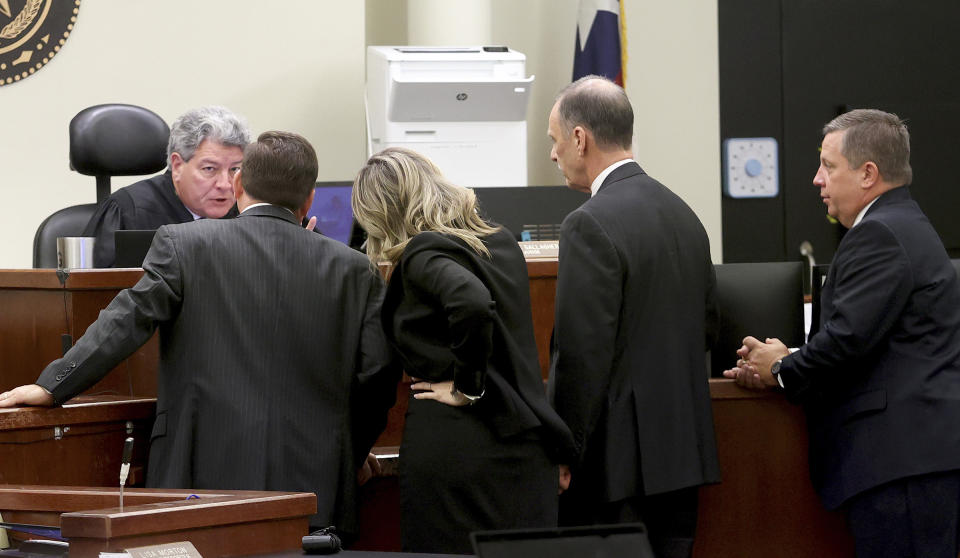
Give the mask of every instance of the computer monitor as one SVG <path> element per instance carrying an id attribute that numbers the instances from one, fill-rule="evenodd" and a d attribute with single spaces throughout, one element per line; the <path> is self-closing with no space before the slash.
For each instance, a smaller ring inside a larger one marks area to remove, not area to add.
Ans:
<path id="1" fill-rule="evenodd" d="M 115 250 L 115 260 L 113 266 L 115 268 L 136 268 L 141 267 L 145 257 L 152 243 L 156 230 L 125 230 L 119 229 L 114 232 Z"/>
<path id="2" fill-rule="evenodd" d="M 527 187 L 480 187 L 474 188 L 478 201 L 480 213 L 487 219 L 503 226 L 511 232 L 517 240 L 559 240 L 560 225 L 565 217 L 589 198 L 588 194 L 582 193 L 563 186 L 529 186 Z"/>
<path id="3" fill-rule="evenodd" d="M 721 264 L 715 266 L 717 280 L 716 295 L 720 318 L 719 338 L 717 344 L 711 348 L 711 370 L 714 377 L 722 376 L 722 371 L 733 367 L 737 359 L 736 350 L 741 347 L 743 338 L 749 335 L 762 340 L 767 337 L 780 339 L 789 347 L 800 347 L 804 341 L 803 276 L 803 263 L 798 262 L 769 262 Z"/>
<path id="4" fill-rule="evenodd" d="M 339 241 L 349 246 L 357 247 L 355 237 L 359 227 L 355 227 L 352 211 L 351 200 L 352 182 L 335 181 L 333 182 L 317 182 L 313 202 L 307 214 L 307 218 L 317 217 L 316 230 L 326 236 Z"/>

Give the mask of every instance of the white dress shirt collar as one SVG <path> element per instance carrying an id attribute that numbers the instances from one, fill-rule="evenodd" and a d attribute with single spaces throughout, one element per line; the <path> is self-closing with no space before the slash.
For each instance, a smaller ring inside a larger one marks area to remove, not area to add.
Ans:
<path id="1" fill-rule="evenodd" d="M 871 206 L 878 200 L 880 196 L 876 197 L 870 202 L 860 211 L 853 224 L 851 228 L 854 227 L 860 223 Z"/>
<path id="2" fill-rule="evenodd" d="M 248 210 L 256 207 L 265 206 L 270 206 L 272 205 L 276 207 L 284 209 L 291 213 L 292 215 L 297 216 L 294 212 L 288 208 L 266 202 L 260 202 L 252 204 L 247 207 L 240 213 L 244 213 Z"/>
<path id="3" fill-rule="evenodd" d="M 607 177 L 616 169 L 623 165 L 635 161 L 632 157 L 615 162 L 602 171 L 591 184 L 591 197 L 595 195 Z"/>

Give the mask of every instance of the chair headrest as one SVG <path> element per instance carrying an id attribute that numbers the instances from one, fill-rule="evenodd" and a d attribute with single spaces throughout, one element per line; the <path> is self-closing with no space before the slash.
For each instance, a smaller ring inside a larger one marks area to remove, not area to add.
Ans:
<path id="1" fill-rule="evenodd" d="M 70 162 L 71 168 L 85 175 L 104 176 L 144 175 L 158 172 L 166 167 L 166 151 L 170 130 L 165 121 L 154 112 L 138 106 L 123 104 L 103 104 L 84 109 L 72 119 L 69 126 Z"/>

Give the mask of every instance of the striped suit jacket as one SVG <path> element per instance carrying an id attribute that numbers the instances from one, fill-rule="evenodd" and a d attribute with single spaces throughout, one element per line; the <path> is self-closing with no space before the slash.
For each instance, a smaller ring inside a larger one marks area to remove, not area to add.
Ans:
<path id="1" fill-rule="evenodd" d="M 355 471 L 382 428 L 394 397 L 398 375 L 379 320 L 383 284 L 364 257 L 342 244 L 301 228 L 291 212 L 278 206 L 258 206 L 231 220 L 206 220 L 160 227 L 144 263 L 144 277 L 133 287 L 120 292 L 67 355 L 49 365 L 37 381 L 60 403 L 89 387 L 160 330 L 157 417 L 152 431 L 147 483 L 151 487 L 309 491 L 318 495 L 318 512 L 311 525 L 337 524 L 342 529 L 353 530 Z"/>

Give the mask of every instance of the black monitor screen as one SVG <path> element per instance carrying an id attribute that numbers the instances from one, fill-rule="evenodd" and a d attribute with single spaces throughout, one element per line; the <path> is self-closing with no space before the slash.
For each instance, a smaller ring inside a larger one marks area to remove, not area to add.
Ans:
<path id="1" fill-rule="evenodd" d="M 515 235 L 516 240 L 555 240 L 559 238 L 560 225 L 565 217 L 589 198 L 587 194 L 575 191 L 563 186 L 531 186 L 527 187 L 474 187 L 480 211 L 485 218 L 503 226 Z"/>
<path id="2" fill-rule="evenodd" d="M 152 243 L 156 230 L 121 230 L 114 231 L 115 249 L 115 260 L 113 266 L 115 268 L 137 268 L 142 266 L 145 257 Z"/>
<path id="3" fill-rule="evenodd" d="M 353 218 L 351 204 L 352 182 L 318 182 L 315 191 L 314 201 L 306 217 L 317 217 L 316 230 L 326 236 L 337 240 L 349 246 L 353 229 Z"/>

